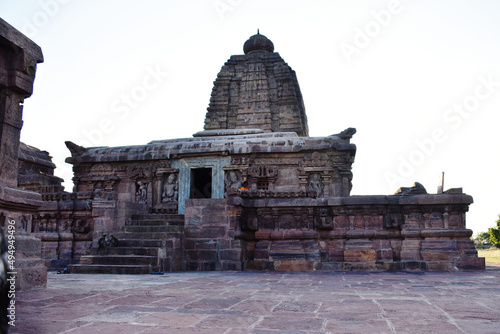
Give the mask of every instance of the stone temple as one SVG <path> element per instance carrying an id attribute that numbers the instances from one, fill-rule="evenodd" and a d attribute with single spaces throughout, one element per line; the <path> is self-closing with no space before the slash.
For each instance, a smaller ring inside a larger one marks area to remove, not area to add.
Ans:
<path id="1" fill-rule="evenodd" d="M 244 43 L 244 54 L 231 56 L 222 67 L 214 82 L 203 130 L 188 138 L 154 141 L 144 145 L 120 147 L 83 147 L 71 142 L 65 142 L 72 155 L 66 161 L 74 166 L 74 188 L 71 193 L 63 191 L 61 180 L 53 176 L 54 167 L 47 152 L 22 144 L 19 159 L 19 187 L 42 195 L 43 204 L 29 218 L 30 234 L 41 240 L 41 257 L 49 268 L 67 268 L 72 273 L 109 273 L 142 274 L 154 272 L 205 270 L 435 270 L 485 269 L 484 258 L 479 258 L 470 237 L 473 231 L 466 228 L 465 217 L 473 198 L 458 189 L 451 189 L 438 194 L 430 194 L 418 183 L 388 196 L 350 196 L 353 176 L 351 169 L 357 150 L 351 139 L 357 130 L 350 128 L 326 137 L 309 137 L 305 107 L 296 74 L 274 49 L 273 43 L 259 32 Z M 240 189 L 246 180 L 247 190 Z"/>

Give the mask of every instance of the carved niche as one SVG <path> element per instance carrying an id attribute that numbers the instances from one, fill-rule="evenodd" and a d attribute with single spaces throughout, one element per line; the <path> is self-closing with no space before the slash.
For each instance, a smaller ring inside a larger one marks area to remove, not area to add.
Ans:
<path id="1" fill-rule="evenodd" d="M 330 196 L 329 186 L 331 182 L 331 176 L 333 168 L 330 160 L 326 153 L 314 152 L 310 153 L 307 153 L 299 163 L 298 173 L 299 175 L 299 183 L 302 191 L 315 194 L 317 197 L 322 198 L 326 196 Z"/>
<path id="2" fill-rule="evenodd" d="M 81 177 L 77 177 L 73 178 L 75 185 L 79 192 L 86 191 L 90 194 L 88 196 L 92 199 L 109 200 L 113 199 L 112 191 L 114 193 L 116 184 L 121 179 L 116 174 L 116 172 L 110 164 L 96 164 L 90 167 L 92 168 L 85 170 L 89 172 L 87 174 Z"/>
<path id="3" fill-rule="evenodd" d="M 152 183 L 155 171 L 155 167 L 151 165 L 143 165 L 139 166 L 130 166 L 127 170 L 127 174 L 129 178 L 134 181 L 134 186 L 133 184 L 132 190 L 134 193 L 134 198 L 136 203 L 151 204 L 152 202 Z"/>
<path id="4" fill-rule="evenodd" d="M 322 180 L 321 174 L 319 173 L 311 173 L 308 178 L 307 191 L 311 191 L 315 192 L 316 196 L 319 198 L 323 198 L 324 196 L 324 186 Z"/>
<path id="5" fill-rule="evenodd" d="M 162 196 L 161 194 L 162 203 L 177 203 L 178 201 L 178 192 L 179 186 L 178 181 L 178 177 L 177 173 L 172 173 L 168 174 L 164 174 L 165 178 L 162 189 Z"/>
<path id="6" fill-rule="evenodd" d="M 248 209 L 246 210 L 245 210 L 244 214 L 240 216 L 240 225 L 242 230 L 245 231 L 257 231 L 259 228 L 259 220 L 258 215 L 259 215 L 255 209 Z"/>
<path id="7" fill-rule="evenodd" d="M 152 194 L 155 194 L 151 201 L 153 213 L 169 213 L 173 214 L 178 212 L 179 181 L 179 170 L 171 168 L 171 161 L 169 160 L 160 163 L 156 165 L 156 168 Z"/>
<path id="8" fill-rule="evenodd" d="M 314 222 L 315 228 L 320 229 L 329 229 L 329 230 L 333 229 L 333 217 L 329 209 L 330 208 L 324 207 L 323 208 L 319 207 L 321 208 L 316 208 L 314 218 Z"/>
<path id="9" fill-rule="evenodd" d="M 248 168 L 248 181 L 251 189 L 263 190 L 265 191 L 274 189 L 274 185 L 277 179 L 278 173 L 278 169 L 276 166 L 262 165 L 254 165 Z"/>

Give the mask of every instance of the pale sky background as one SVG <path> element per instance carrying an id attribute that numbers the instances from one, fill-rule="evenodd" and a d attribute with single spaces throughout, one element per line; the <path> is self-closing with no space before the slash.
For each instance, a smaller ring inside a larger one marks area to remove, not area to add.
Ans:
<path id="1" fill-rule="evenodd" d="M 326 136 L 354 126 L 358 131 L 352 140 L 358 148 L 353 170 L 353 195 L 392 194 L 401 186 L 410 186 L 416 181 L 421 182 L 430 194 L 436 192 L 441 173 L 445 171 L 445 188 L 460 187 L 475 198 L 467 217 L 467 226 L 477 233 L 494 225 L 500 211 L 499 145 L 500 141 L 500 2 L 491 0 L 458 1 L 406 0 L 397 1 L 192 0 L 188 1 L 68 0 L 0 0 L 0 17 L 27 35 L 42 48 L 46 61 L 38 66 L 34 95 L 25 102 L 22 142 L 49 151 L 58 167 L 56 174 L 66 180 L 66 189 L 71 191 L 71 166 L 63 162 L 70 154 L 64 144 L 67 139 L 84 146 L 117 146 L 145 144 L 153 140 L 188 137 L 202 129 L 213 83 L 222 65 L 232 54 L 242 54 L 243 43 L 258 29 L 274 43 L 276 52 L 296 71 L 305 103 L 311 136 Z M 156 81 L 152 79 L 150 72 L 156 72 Z"/>

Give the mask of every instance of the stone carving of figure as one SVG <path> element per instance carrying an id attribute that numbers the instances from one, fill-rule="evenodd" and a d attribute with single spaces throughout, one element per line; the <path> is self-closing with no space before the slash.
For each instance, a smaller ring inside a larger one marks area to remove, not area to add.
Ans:
<path id="1" fill-rule="evenodd" d="M 70 220 L 64 219 L 59 222 L 59 232 L 69 232 L 71 229 L 72 221 Z"/>
<path id="2" fill-rule="evenodd" d="M 162 202 L 164 203 L 168 202 L 172 202 L 176 203 L 178 199 L 178 183 L 175 174 L 170 174 L 163 188 L 162 198 Z"/>
<path id="3" fill-rule="evenodd" d="M 94 190 L 93 192 L 94 194 L 94 198 L 99 199 L 103 197 L 104 189 L 104 185 L 102 181 L 98 181 L 94 186 Z"/>
<path id="4" fill-rule="evenodd" d="M 90 230 L 90 225 L 89 221 L 80 219 L 77 219 L 75 223 L 74 227 L 71 228 L 71 231 L 75 233 L 88 233 Z"/>
<path id="5" fill-rule="evenodd" d="M 137 203 L 146 203 L 147 201 L 147 184 L 143 183 L 142 181 L 138 181 L 137 183 L 136 200 Z"/>
<path id="6" fill-rule="evenodd" d="M 309 180 L 307 188 L 309 190 L 315 190 L 318 198 L 322 198 L 324 196 L 323 189 L 323 185 L 321 179 L 321 177 L 319 173 L 314 173 L 309 176 Z"/>
<path id="7" fill-rule="evenodd" d="M 226 173 L 225 178 L 226 191 L 229 189 L 240 189 L 241 185 L 241 174 L 239 171 L 231 170 Z"/>
<path id="8" fill-rule="evenodd" d="M 27 216 L 21 215 L 23 216 L 19 216 L 17 222 L 17 229 L 20 231 L 27 231 L 28 227 L 28 221 L 26 217 Z"/>

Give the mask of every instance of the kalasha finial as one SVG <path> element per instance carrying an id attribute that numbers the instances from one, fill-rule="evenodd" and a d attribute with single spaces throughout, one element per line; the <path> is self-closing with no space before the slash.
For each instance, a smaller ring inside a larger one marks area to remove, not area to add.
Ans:
<path id="1" fill-rule="evenodd" d="M 250 52 L 255 51 L 261 51 L 274 52 L 274 46 L 272 42 L 265 36 L 260 34 L 260 30 L 258 28 L 257 34 L 254 35 L 249 38 L 245 43 L 243 47 L 244 53 L 247 54 Z"/>

